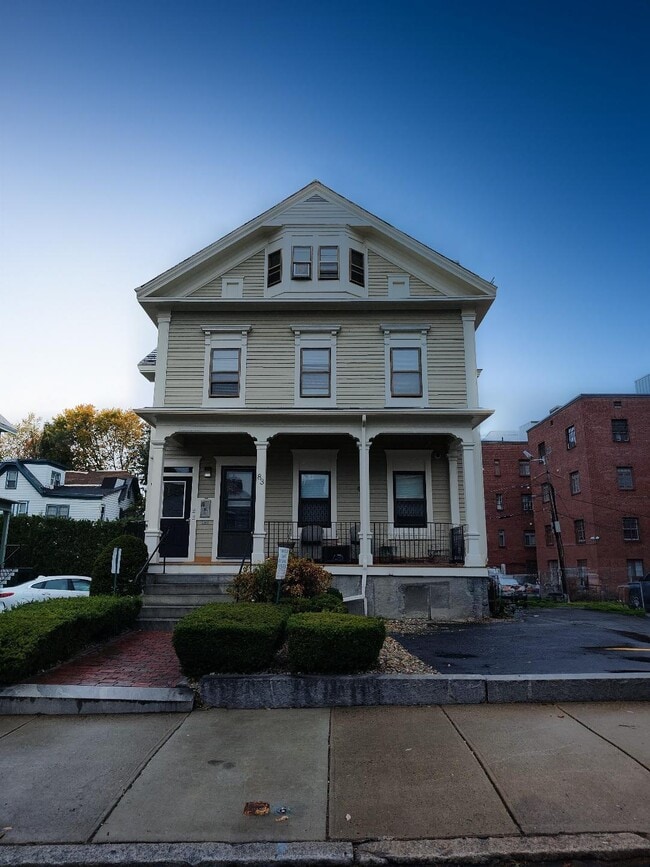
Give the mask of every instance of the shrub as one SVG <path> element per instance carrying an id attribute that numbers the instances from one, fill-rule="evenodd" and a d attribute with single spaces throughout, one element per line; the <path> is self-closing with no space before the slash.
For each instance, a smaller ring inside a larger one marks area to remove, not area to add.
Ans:
<path id="1" fill-rule="evenodd" d="M 55 575 L 59 574 L 91 575 L 94 562 L 104 547 L 116 536 L 127 534 L 142 538 L 143 524 L 124 520 L 116 521 L 92 521 L 50 517 L 36 515 L 12 517 L 9 528 L 9 544 L 19 546 L 10 562 L 12 567 L 31 567 L 36 575 Z"/>
<path id="2" fill-rule="evenodd" d="M 96 559 L 92 571 L 91 595 L 112 594 L 114 580 L 111 570 L 113 549 L 117 547 L 122 549 L 120 572 L 116 580 L 116 595 L 124 596 L 129 595 L 137 595 L 140 591 L 140 580 L 136 581 L 136 577 L 148 559 L 148 553 L 145 543 L 141 540 L 129 535 L 122 535 L 109 542 Z"/>
<path id="3" fill-rule="evenodd" d="M 263 670 L 271 664 L 275 652 L 282 643 L 288 613 L 284 606 L 259 603 L 211 603 L 196 609 L 178 622 L 173 632 L 173 644 L 183 671 L 188 677 L 197 678 L 210 672 L 224 672 L 247 673 Z"/>
<path id="4" fill-rule="evenodd" d="M 310 598 L 298 597 L 289 598 L 282 600 L 282 604 L 287 606 L 288 610 L 292 613 L 321 612 L 329 612 L 341 614 L 347 614 L 347 609 L 345 605 L 339 597 L 327 592 Z"/>
<path id="5" fill-rule="evenodd" d="M 140 610 L 141 601 L 137 598 L 94 597 L 86 598 L 56 599 L 26 604 L 5 612 L 0 617 L 0 683 L 15 682 L 69 658 L 90 643 L 108 638 L 133 625 Z"/>
<path id="6" fill-rule="evenodd" d="M 291 616 L 287 622 L 289 665 L 293 672 L 345 673 L 367 670 L 376 663 L 386 635 L 384 621 L 380 618 L 365 617 L 330 613 L 304 613 Z"/>
<path id="7" fill-rule="evenodd" d="M 313 597 L 326 592 L 330 588 L 332 577 L 330 573 L 321 566 L 305 558 L 291 557 L 289 559 L 285 578 L 281 583 L 281 597 Z M 230 591 L 236 601 L 261 602 L 271 602 L 275 600 L 277 591 L 275 577 L 277 558 L 270 558 L 251 569 L 243 570 L 232 582 Z"/>

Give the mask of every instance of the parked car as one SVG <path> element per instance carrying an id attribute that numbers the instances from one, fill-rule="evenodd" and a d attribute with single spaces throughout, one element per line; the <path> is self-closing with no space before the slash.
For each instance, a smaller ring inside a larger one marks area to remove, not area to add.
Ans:
<path id="1" fill-rule="evenodd" d="M 503 598 L 512 599 L 524 599 L 526 594 L 524 588 L 516 579 L 502 574 L 498 574 L 497 579 L 500 594 Z"/>
<path id="2" fill-rule="evenodd" d="M 38 578 L 13 587 L 0 587 L 0 610 L 7 610 L 28 602 L 41 601 L 56 598 L 64 598 L 88 596 L 90 591 L 91 578 L 84 576 L 39 576 Z"/>
<path id="3" fill-rule="evenodd" d="M 650 612 L 650 573 L 643 580 L 635 582 L 628 583 L 627 588 L 627 600 L 630 607 L 637 609 L 645 609 L 646 612 Z"/>
<path id="4" fill-rule="evenodd" d="M 541 598 L 541 589 L 540 584 L 536 583 L 525 583 L 523 586 L 524 592 L 527 597 L 537 598 L 537 599 Z"/>

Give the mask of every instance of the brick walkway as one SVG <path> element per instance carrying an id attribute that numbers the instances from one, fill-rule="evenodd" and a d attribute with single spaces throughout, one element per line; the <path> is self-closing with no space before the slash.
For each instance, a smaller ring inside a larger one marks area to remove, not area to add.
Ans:
<path id="1" fill-rule="evenodd" d="M 118 637 L 103 645 L 95 647 L 35 678 L 32 682 L 54 685 L 175 687 L 182 678 L 179 663 L 171 643 L 172 633 L 159 631 L 134 631 Z"/>

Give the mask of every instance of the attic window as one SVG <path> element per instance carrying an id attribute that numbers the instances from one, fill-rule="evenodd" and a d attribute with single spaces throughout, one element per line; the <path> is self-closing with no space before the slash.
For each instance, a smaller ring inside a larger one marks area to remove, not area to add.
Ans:
<path id="1" fill-rule="evenodd" d="M 292 265 L 291 276 L 293 280 L 307 280 L 311 279 L 312 273 L 312 250 L 311 246 L 292 246 Z"/>
<path id="2" fill-rule="evenodd" d="M 319 249 L 319 265 L 318 280 L 335 280 L 339 278 L 338 246 L 321 246 Z"/>
<path id="3" fill-rule="evenodd" d="M 365 264 L 363 252 L 350 249 L 350 282 L 363 287 L 365 286 Z"/>
<path id="4" fill-rule="evenodd" d="M 270 287 L 280 283 L 282 278 L 282 250 L 277 250 L 268 254 L 267 282 L 267 286 Z"/>
<path id="5" fill-rule="evenodd" d="M 15 469 L 7 469 L 5 476 L 5 489 L 17 489 L 18 471 Z"/>

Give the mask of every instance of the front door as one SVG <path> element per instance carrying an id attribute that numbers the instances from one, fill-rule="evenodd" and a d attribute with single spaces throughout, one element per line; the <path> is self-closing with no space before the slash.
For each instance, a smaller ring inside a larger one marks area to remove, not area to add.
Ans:
<path id="1" fill-rule="evenodd" d="M 254 524 L 254 467 L 222 467 L 219 518 L 218 556 L 222 558 L 242 558 L 250 555 L 252 548 L 252 535 Z"/>
<path id="2" fill-rule="evenodd" d="M 162 511 L 160 524 L 162 535 L 160 550 L 160 556 L 174 558 L 187 558 L 189 550 L 190 520 L 190 515 L 192 491 L 192 477 L 165 476 L 163 480 L 163 494 Z"/>

